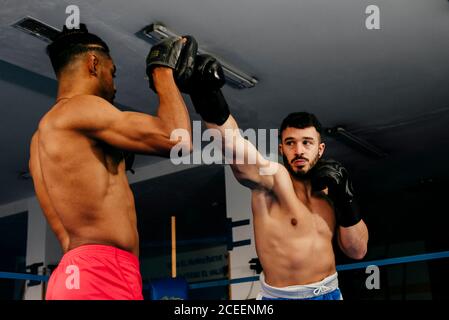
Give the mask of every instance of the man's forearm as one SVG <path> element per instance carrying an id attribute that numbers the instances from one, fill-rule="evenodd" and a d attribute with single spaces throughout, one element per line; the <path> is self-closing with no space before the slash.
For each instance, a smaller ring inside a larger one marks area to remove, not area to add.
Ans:
<path id="1" fill-rule="evenodd" d="M 233 158 L 237 156 L 236 152 L 240 152 L 239 157 L 245 159 L 247 155 L 248 151 L 248 147 L 246 145 L 248 142 L 241 136 L 238 125 L 235 119 L 230 115 L 226 121 L 226 122 L 219 126 L 213 123 L 205 122 L 208 129 L 214 129 L 219 131 L 222 140 L 223 154 L 228 155 L 233 155 Z"/>
<path id="2" fill-rule="evenodd" d="M 263 157 L 252 143 L 241 135 L 238 125 L 234 118 L 230 115 L 224 124 L 220 126 L 206 122 L 206 126 L 210 129 L 214 129 L 218 130 L 222 138 L 222 151 L 228 163 L 230 163 L 236 178 L 244 185 L 251 188 L 260 187 L 271 189 L 273 185 L 273 176 L 277 171 L 277 163 L 273 163 Z"/>
<path id="3" fill-rule="evenodd" d="M 159 105 L 157 115 L 164 123 L 170 132 L 176 129 L 184 129 L 191 133 L 191 129 L 190 118 L 183 98 L 173 78 L 173 70 L 168 68 L 154 68 L 153 75 L 154 82 L 159 99 Z"/>
<path id="4" fill-rule="evenodd" d="M 206 127 L 209 129 L 215 129 L 219 130 L 222 136 L 224 137 L 227 129 L 230 130 L 235 130 L 239 129 L 238 125 L 236 121 L 231 114 L 226 121 L 225 123 L 224 123 L 220 126 L 216 124 L 207 122 L 205 120 Z"/>
<path id="5" fill-rule="evenodd" d="M 367 249 L 367 245 L 369 236 L 367 227 L 363 220 L 353 226 L 349 227 L 339 227 L 339 236 L 338 238 L 340 247 L 345 254 L 349 257 L 355 259 L 362 259 L 366 255 Z"/>

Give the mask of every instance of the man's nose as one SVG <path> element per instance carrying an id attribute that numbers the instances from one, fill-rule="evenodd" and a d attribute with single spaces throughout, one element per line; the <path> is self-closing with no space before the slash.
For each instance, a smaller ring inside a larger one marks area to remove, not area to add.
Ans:
<path id="1" fill-rule="evenodd" d="M 299 144 L 296 144 L 295 150 L 295 154 L 301 156 L 304 154 L 304 147 L 301 143 L 297 143 Z"/>

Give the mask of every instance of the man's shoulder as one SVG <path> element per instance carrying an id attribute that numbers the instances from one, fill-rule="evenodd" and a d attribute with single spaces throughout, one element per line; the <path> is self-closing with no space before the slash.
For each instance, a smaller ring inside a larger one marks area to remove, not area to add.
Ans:
<path id="1" fill-rule="evenodd" d="M 70 108 L 70 112 L 71 111 L 75 112 L 80 109 L 84 109 L 91 110 L 97 108 L 106 108 L 111 107 L 115 108 L 112 104 L 103 98 L 95 95 L 79 95 L 69 98 L 65 104 L 65 106 L 72 106 L 75 108 Z"/>
<path id="2" fill-rule="evenodd" d="M 102 113 L 119 110 L 106 100 L 100 97 L 93 95 L 77 95 L 64 102 L 62 101 L 54 105 L 44 116 L 41 120 L 39 126 L 41 128 L 64 129 L 73 129 L 78 123 L 91 122 L 95 120 L 98 120 Z"/>
<path id="3" fill-rule="evenodd" d="M 83 110 L 84 112 L 98 108 L 102 108 L 112 106 L 109 102 L 102 98 L 94 95 L 77 95 L 68 99 L 63 98 L 59 99 L 49 110 L 41 119 L 40 124 L 44 125 L 53 120 L 63 117 L 68 114 L 78 114 L 82 115 Z"/>

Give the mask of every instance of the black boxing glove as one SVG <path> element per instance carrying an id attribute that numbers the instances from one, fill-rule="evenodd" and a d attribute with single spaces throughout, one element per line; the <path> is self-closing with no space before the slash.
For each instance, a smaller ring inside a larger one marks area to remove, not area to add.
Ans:
<path id="1" fill-rule="evenodd" d="M 149 77 L 153 68 L 157 66 L 163 66 L 175 69 L 177 63 L 180 56 L 183 45 L 181 37 L 170 37 L 163 40 L 153 46 L 152 47 L 146 59 L 146 63 L 147 67 L 146 72 Z"/>
<path id="2" fill-rule="evenodd" d="M 358 223 L 361 219 L 354 197 L 354 192 L 352 184 L 347 171 L 342 164 L 334 160 L 329 159 L 325 160 L 321 158 L 312 169 L 310 173 L 311 182 L 313 191 L 321 191 L 328 187 L 328 195 L 334 204 L 334 208 L 337 222 L 341 227 L 349 227 Z"/>
<path id="3" fill-rule="evenodd" d="M 176 37 L 170 37 L 160 42 L 152 47 L 146 59 L 146 73 L 149 79 L 150 88 L 155 91 L 152 74 L 154 68 L 158 66 L 168 67 L 174 70 L 173 74 L 176 82 L 183 83 L 189 80 L 193 74 L 194 70 L 196 53 L 197 53 L 198 45 L 195 39 L 191 36 L 183 36 L 186 40 L 184 44 L 182 38 Z"/>
<path id="4" fill-rule="evenodd" d="M 202 119 L 207 122 L 214 123 L 221 126 L 228 118 L 230 114 L 228 105 L 221 91 L 221 89 L 225 83 L 224 73 L 221 65 L 215 58 L 209 55 L 203 54 L 196 57 L 194 73 L 191 80 L 186 85 L 183 89 L 185 92 L 189 93 L 196 112 L 201 115 Z"/>
<path id="5" fill-rule="evenodd" d="M 175 81 L 179 89 L 182 91 L 182 89 L 190 80 L 194 74 L 195 62 L 198 48 L 198 44 L 196 40 L 192 36 L 186 35 L 182 37 L 186 39 L 186 40 L 181 51 L 178 61 L 176 65 L 174 75 Z"/>

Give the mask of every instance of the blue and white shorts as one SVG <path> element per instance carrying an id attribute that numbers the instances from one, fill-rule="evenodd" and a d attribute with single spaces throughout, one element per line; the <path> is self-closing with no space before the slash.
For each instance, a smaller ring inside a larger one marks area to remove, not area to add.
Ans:
<path id="1" fill-rule="evenodd" d="M 320 282 L 304 285 L 289 286 L 280 288 L 271 286 L 266 283 L 263 273 L 261 273 L 260 278 L 261 290 L 257 297 L 257 300 L 344 300 L 338 286 L 338 274 L 336 273 L 327 277 Z"/>

